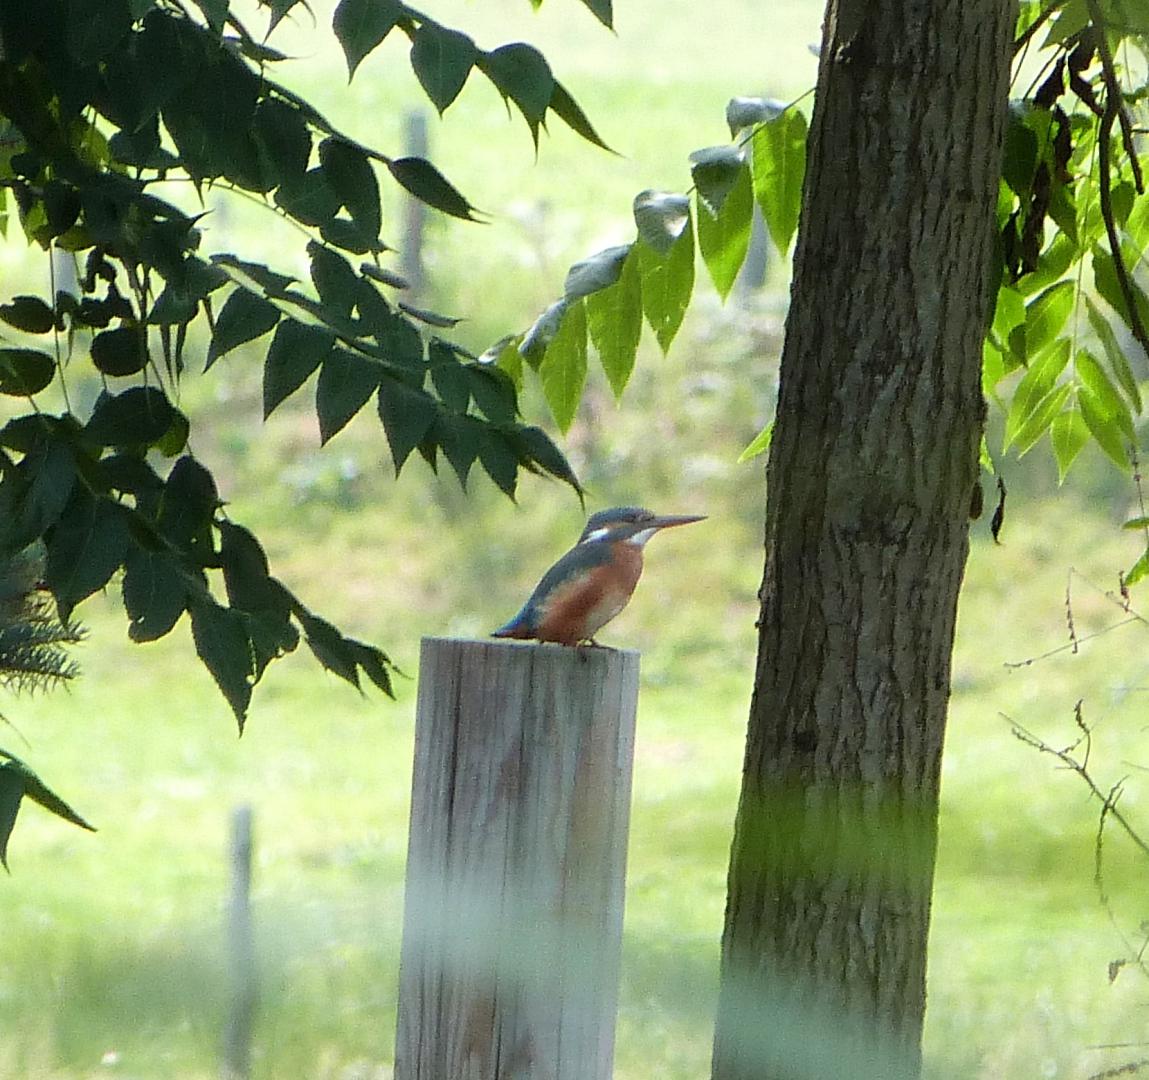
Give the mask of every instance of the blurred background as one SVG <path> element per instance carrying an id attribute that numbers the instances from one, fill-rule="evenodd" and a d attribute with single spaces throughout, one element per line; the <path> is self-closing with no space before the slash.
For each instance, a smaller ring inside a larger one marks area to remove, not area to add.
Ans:
<path id="1" fill-rule="evenodd" d="M 185 381 L 181 406 L 193 416 L 194 452 L 212 465 L 231 517 L 259 533 L 283 582 L 349 633 L 382 646 L 411 679 L 397 682 L 398 701 L 356 693 L 301 653 L 274 667 L 257 689 L 244 739 L 194 651 L 186 625 L 158 644 L 130 645 L 116 589 L 83 605 L 82 677 L 62 693 L 3 701 L 4 742 L 101 830 L 91 837 L 27 806 L 10 844 L 12 876 L 0 882 L 0 1078 L 205 1078 L 217 1075 L 226 1008 L 227 828 L 234 806 L 251 804 L 255 823 L 254 915 L 261 986 L 252 1075 L 365 1080 L 391 1076 L 419 637 L 484 634 L 513 614 L 543 570 L 578 537 L 585 513 L 569 489 L 528 477 L 513 504 L 475 470 L 468 493 L 415 457 L 397 480 L 376 418 L 362 415 L 321 451 L 308 388 L 262 423 L 260 342 Z M 1147 984 L 1135 965 L 1109 966 L 1137 947 L 1148 910 L 1144 864 L 1114 836 L 1105 844 L 1107 909 L 1093 880 L 1098 809 L 1079 780 L 1013 737 L 1013 720 L 1062 747 L 1075 739 L 1074 702 L 1095 727 L 1090 767 L 1104 788 L 1128 776 L 1122 807 L 1135 820 L 1146 804 L 1137 785 L 1149 760 L 1144 704 L 1149 681 L 1145 626 L 1133 621 L 1086 643 L 1083 638 L 1128 619 L 1115 597 L 1118 571 L 1140 555 L 1139 535 L 1120 531 L 1139 495 L 1093 448 L 1063 490 L 1044 445 L 1003 467 L 1010 494 L 1001 545 L 976 521 L 955 659 L 932 933 L 926 1056 L 929 1077 L 1082 1077 L 1142 1057 Z M 616 1069 L 619 1080 L 707 1076 L 728 852 L 752 677 L 765 493 L 763 458 L 739 465 L 737 456 L 772 414 L 790 269 L 770 249 L 760 279 L 743 282 L 724 306 L 702 277 L 681 335 L 665 358 L 648 335 L 621 407 L 597 370 L 564 447 L 588 491 L 587 510 L 635 502 L 661 512 L 708 513 L 708 523 L 657 538 L 635 599 L 601 639 L 644 653 Z M 573 0 L 548 0 L 536 14 L 524 0 L 434 0 L 426 12 L 487 48 L 518 39 L 538 45 L 616 155 L 597 150 L 561 126 L 542 136 L 537 156 L 526 128 L 484 80 L 473 79 L 442 120 L 428 110 L 396 33 L 365 61 L 350 86 L 325 1 L 285 22 L 271 42 L 293 57 L 278 74 L 357 139 L 399 157 L 424 128 L 428 155 L 491 220 L 483 226 L 428 216 L 421 246 L 420 305 L 463 319 L 455 336 L 477 352 L 527 325 L 557 296 L 570 263 L 633 236 L 632 197 L 644 188 L 687 189 L 690 151 L 728 140 L 723 107 L 734 94 L 794 98 L 813 86 L 822 9 L 817 0 L 618 1 L 613 35 Z M 234 250 L 307 278 L 304 240 L 260 208 L 210 194 L 204 246 Z M 47 286 L 47 259 L 12 235 L 0 247 L 3 294 Z M 385 178 L 384 239 L 401 247 L 409 206 Z M 559 438 L 529 378 L 524 412 Z M 1069 611 L 1081 648 L 1067 649 Z"/>

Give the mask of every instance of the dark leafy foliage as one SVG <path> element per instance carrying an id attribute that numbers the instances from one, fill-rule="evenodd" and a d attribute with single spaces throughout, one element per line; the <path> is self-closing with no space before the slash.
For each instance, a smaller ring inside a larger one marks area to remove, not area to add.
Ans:
<path id="1" fill-rule="evenodd" d="M 522 470 L 553 476 L 580 490 L 564 457 L 542 432 L 519 422 L 515 384 L 502 372 L 439 336 L 458 320 L 398 303 L 393 293 L 404 281 L 383 266 L 381 177 L 448 215 L 473 218 L 472 203 L 427 160 L 393 157 L 351 139 L 274 76 L 282 56 L 221 0 L 185 4 L 168 0 L 6 0 L 0 7 L 0 192 L 30 242 L 76 256 L 80 284 L 76 294 L 0 296 L 0 395 L 27 400 L 28 410 L 0 427 L 0 561 L 39 543 L 45 553 L 42 583 L 64 622 L 86 597 L 120 579 L 130 636 L 141 643 L 163 637 L 187 613 L 196 649 L 243 728 L 253 688 L 271 661 L 306 643 L 322 665 L 358 687 L 364 679 L 390 694 L 392 665 L 385 652 L 347 636 L 312 611 L 272 574 L 257 538 L 227 517 L 209 467 L 186 451 L 193 421 L 174 405 L 176 384 L 192 370 L 206 370 L 245 346 L 264 351 L 264 413 L 270 413 L 317 373 L 316 408 L 323 441 L 333 438 L 374 397 L 397 472 L 416 448 L 433 464 L 441 453 L 464 482 L 476 464 L 511 498 Z M 549 109 L 592 142 L 602 142 L 540 54 L 522 42 L 483 52 L 467 37 L 394 0 L 341 0 L 332 24 L 352 75 L 392 31 L 411 41 L 410 63 L 431 100 L 443 111 L 477 70 L 520 110 L 536 137 Z M 175 178 L 247 193 L 309 234 L 310 282 L 226 252 L 204 253 L 196 215 L 170 201 L 161 182 Z M 20 797 L 38 790 L 22 764 L 0 763 L 0 825 L 13 819 Z M 104 387 L 90 411 L 73 410 L 66 390 L 73 365 L 88 360 Z M 266 0 L 260 6 L 269 32 L 296 7 L 297 0 Z M 209 331 L 205 355 L 191 357 L 189 328 L 198 323 Z M 610 6 L 587 5 L 609 24 Z"/>

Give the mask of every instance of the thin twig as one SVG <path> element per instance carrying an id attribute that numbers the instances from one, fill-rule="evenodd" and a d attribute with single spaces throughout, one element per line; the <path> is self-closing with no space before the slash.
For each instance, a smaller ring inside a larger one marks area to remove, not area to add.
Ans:
<path id="1" fill-rule="evenodd" d="M 1098 0 L 1085 0 L 1096 32 L 1096 44 L 1102 67 L 1102 73 L 1107 89 L 1106 112 L 1113 110 L 1116 114 L 1122 130 L 1123 144 L 1130 161 L 1135 187 L 1138 194 L 1145 194 L 1144 183 L 1134 141 L 1131 118 L 1127 110 L 1122 105 L 1123 92 L 1117 76 L 1115 64 L 1105 32 L 1105 20 Z"/>

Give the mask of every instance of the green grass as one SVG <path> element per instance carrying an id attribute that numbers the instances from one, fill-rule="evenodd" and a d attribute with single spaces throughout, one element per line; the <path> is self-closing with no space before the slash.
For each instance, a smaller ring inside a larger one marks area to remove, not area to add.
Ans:
<path id="1" fill-rule="evenodd" d="M 87 835 L 29 807 L 11 842 L 12 877 L 0 882 L 0 1080 L 215 1077 L 227 996 L 223 919 L 229 813 L 242 802 L 256 809 L 256 910 L 262 983 L 255 1075 L 342 1079 L 386 1076 L 392 1051 L 413 724 L 414 681 L 400 682 L 398 703 L 357 695 L 300 654 L 274 666 L 258 689 L 243 741 L 182 628 L 171 640 L 140 648 L 127 643 L 114 592 L 80 609 L 91 630 L 82 679 L 68 691 L 2 706 L 29 744 L 9 730 L 0 736 L 102 830 Z M 1148 684 L 1143 628 L 1134 626 L 1022 669 L 1004 667 L 1066 642 L 1064 593 L 1071 564 L 1076 628 L 1081 636 L 1122 617 L 1101 592 L 1137 554 L 1136 538 L 1116 530 L 1133 493 L 1087 461 L 1078 495 L 1053 495 L 1047 466 L 1013 467 L 1004 546 L 993 545 L 980 521 L 960 613 L 934 906 L 926 1051 L 931 1078 L 1078 1077 L 1142 1054 L 1087 1047 L 1136 1040 L 1144 1027 L 1145 986 L 1132 971 L 1107 984 L 1107 965 L 1122 949 L 1091 882 L 1096 813 L 1079 782 L 1015 740 L 1003 713 L 1063 745 L 1072 740 L 1075 700 L 1098 725 L 1093 762 L 1104 784 L 1130 773 L 1126 809 L 1137 812 L 1139 767 L 1149 761 L 1140 702 Z M 721 310 L 704 288 L 669 358 L 645 350 L 622 410 L 596 375 L 565 447 L 589 487 L 591 508 L 630 501 L 711 514 L 711 522 L 655 541 L 636 600 L 604 637 L 644 652 L 618 1042 L 618 1080 L 695 1080 L 706 1075 L 728 854 L 752 676 L 764 498 L 761 463 L 733 464 L 769 412 L 776 372 L 780 294 Z M 477 81 L 432 130 L 436 159 L 478 205 L 498 211 L 492 227 L 435 224 L 428 243 L 437 306 L 470 317 L 461 334 L 476 348 L 527 323 L 558 293 L 569 262 L 630 235 L 629 202 L 642 187 L 685 188 L 689 150 L 725 138 L 721 109 L 731 93 L 798 94 L 813 79 L 818 3 L 775 4 L 764 35 L 758 3 L 619 5 L 619 36 L 606 35 L 573 0 L 548 0 L 536 18 L 521 0 L 436 5 L 434 15 L 470 28 L 484 47 L 519 37 L 538 43 L 622 158 L 595 152 L 559 127 L 535 157 L 519 121 L 507 122 L 493 93 Z M 509 616 L 542 570 L 579 529 L 583 513 L 568 491 L 529 479 L 516 506 L 476 479 L 470 497 L 415 463 L 395 482 L 377 423 L 364 416 L 321 452 L 307 402 L 289 405 L 259 427 L 259 350 L 246 349 L 185 386 L 183 405 L 204 422 L 194 446 L 215 471 L 232 515 L 265 537 L 276 573 L 320 612 L 386 649 L 414 677 L 421 634 L 481 634 Z M 298 82 L 356 135 L 394 152 L 414 84 L 372 57 L 349 90 L 336 49 L 304 23 L 288 50 L 307 58 Z M 249 212 L 206 218 L 209 244 L 229 242 L 303 274 L 293 247 Z M 1144 917 L 1144 866 L 1114 842 L 1110 897 L 1126 934 Z M 0 247 L 5 292 L 41 273 L 43 258 Z M 527 416 L 545 419 L 536 389 L 530 389 Z M 400 206 L 384 185 L 391 223 Z"/>
<path id="2" fill-rule="evenodd" d="M 31 807 L 23 814 L 11 848 L 14 873 L 0 892 L 6 951 L 0 982 L 0 1076 L 75 1078 L 109 1074 L 101 1055 L 118 1054 L 112 1076 L 212 1076 L 226 997 L 222 924 L 228 815 L 238 802 L 255 806 L 257 835 L 256 907 L 263 981 L 257 1076 L 341 1076 L 355 1064 L 390 1061 L 397 974 L 414 687 L 401 683 L 399 704 L 361 698 L 298 656 L 267 676 L 244 739 L 237 742 L 224 706 L 183 639 L 137 648 L 121 639 L 112 597 L 90 605 L 84 676 L 71 691 L 19 703 L 6 711 L 33 743 L 23 753 L 102 829 L 95 837 L 73 830 Z M 1064 744 L 1072 737 L 1072 704 L 1080 695 L 1099 726 L 1094 760 L 1100 777 L 1113 779 L 1148 758 L 1137 698 L 1146 684 L 1142 629 L 1136 627 L 1018 671 L 1002 667 L 1065 641 L 1062 598 L 1069 559 L 1100 580 L 1128 559 L 1130 544 L 1100 515 L 1067 498 L 1017 508 L 1002 548 L 977 541 L 963 601 L 948 744 L 932 942 L 926 1054 L 936 1077 L 1071 1075 L 1121 1058 L 1086 1050 L 1090 1045 L 1131 1040 L 1143 1028 L 1144 988 L 1131 971 L 1109 987 L 1105 969 L 1121 948 L 1091 885 L 1095 815 L 1077 782 L 1013 739 L 1002 712 Z M 732 603 L 698 558 L 701 543 L 716 565 L 735 560 L 757 571 L 756 539 L 715 525 L 704 540 L 684 534 L 651 549 L 648 579 L 609 637 L 644 648 L 618 1056 L 619 1079 L 705 1075 L 728 847 L 752 664 L 752 596 Z M 378 607 L 370 581 L 352 568 L 334 592 L 359 598 L 345 614 L 412 667 L 418 634 L 448 631 L 444 616 Z M 1129 933 L 1145 913 L 1137 890 L 1145 872 L 1114 844 L 1113 903 Z M 325 563 L 355 515 L 333 520 L 294 560 L 299 579 L 322 584 Z M 1075 612 L 1079 635 L 1120 615 L 1079 581 Z M 489 626 L 519 595 L 501 583 L 465 614 Z M 469 533 L 461 527 L 446 534 L 439 554 L 461 556 Z M 376 566 L 401 559 L 394 536 L 369 553 Z M 675 593 L 684 558 L 698 587 Z"/>

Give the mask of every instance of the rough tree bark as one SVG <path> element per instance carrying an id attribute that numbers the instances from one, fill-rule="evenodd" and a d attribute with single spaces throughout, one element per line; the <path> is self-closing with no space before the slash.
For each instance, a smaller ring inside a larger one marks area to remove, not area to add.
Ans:
<path id="1" fill-rule="evenodd" d="M 968 520 L 984 417 L 980 380 L 981 346 L 991 282 L 994 211 L 999 179 L 1015 5 L 1009 0 L 830 0 L 827 11 L 773 441 L 768 466 L 766 548 L 756 680 L 731 865 L 713 1074 L 715 1080 L 913 1074 L 920 1070 L 928 920 L 936 838 L 937 802 L 957 599 L 968 551 Z"/>

